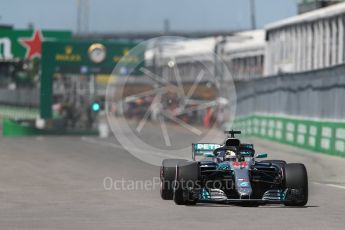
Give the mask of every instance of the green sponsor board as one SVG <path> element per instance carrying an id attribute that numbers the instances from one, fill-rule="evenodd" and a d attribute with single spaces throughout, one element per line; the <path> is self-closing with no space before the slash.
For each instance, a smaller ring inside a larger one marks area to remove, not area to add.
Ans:
<path id="1" fill-rule="evenodd" d="M 41 129 L 37 128 L 25 121 L 16 120 L 4 119 L 2 122 L 3 129 L 2 130 L 3 136 L 8 137 L 34 136 L 41 135 L 55 135 L 53 136 L 60 135 L 79 136 L 84 135 L 82 136 L 91 135 L 98 135 L 98 131 L 96 130 L 76 130 L 54 129 Z"/>
<path id="2" fill-rule="evenodd" d="M 120 73 L 116 74 L 125 75 L 129 73 L 136 76 L 137 70 L 141 65 L 144 58 L 144 50 L 136 55 L 129 54 L 129 50 L 139 43 L 126 41 L 113 42 L 105 41 L 81 41 L 71 40 L 73 41 L 53 42 L 43 42 L 43 56 L 45 60 L 49 60 L 49 64 L 54 66 L 53 71 L 56 73 L 71 73 L 75 74 L 78 73 L 83 74 L 104 73 L 108 74 L 111 73 L 120 60 L 123 65 L 123 69 L 119 68 Z"/>
<path id="3" fill-rule="evenodd" d="M 241 130 L 245 136 L 251 136 L 258 137 L 291 145 L 318 152 L 345 157 L 345 121 L 338 121 L 318 120 L 310 118 L 290 117 L 271 115 L 260 115 L 256 114 L 254 115 L 236 118 L 232 127 L 232 128 Z"/>
<path id="4" fill-rule="evenodd" d="M 0 60 L 26 59 L 30 59 L 40 57 L 42 52 L 42 41 L 54 41 L 70 39 L 72 35 L 70 31 L 64 31 L 42 30 L 17 30 L 9 29 L 3 28 L 5 29 L 0 29 Z"/>
<path id="5" fill-rule="evenodd" d="M 33 108 L 29 108 L 13 106 L 0 105 L 0 119 L 4 118 L 19 119 L 35 119 L 38 115 L 39 113 L 37 109 Z"/>
<path id="6" fill-rule="evenodd" d="M 42 49 L 42 62 L 41 66 L 42 70 L 41 80 L 40 103 L 40 114 L 42 118 L 47 119 L 52 118 L 52 81 L 54 73 L 60 73 L 81 74 L 85 75 L 94 74 L 110 74 L 112 73 L 118 75 L 141 75 L 139 70 L 144 64 L 144 47 L 138 51 L 135 55 L 130 53 L 129 50 L 136 46 L 139 43 L 127 41 L 85 41 L 69 40 L 71 41 L 50 42 L 52 41 L 43 42 Z M 117 68 L 118 72 L 113 72 L 114 68 L 120 62 L 121 67 Z"/>

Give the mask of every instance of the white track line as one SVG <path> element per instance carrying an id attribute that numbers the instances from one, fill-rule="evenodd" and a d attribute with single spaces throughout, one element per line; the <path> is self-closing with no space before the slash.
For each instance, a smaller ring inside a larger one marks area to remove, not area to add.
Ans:
<path id="1" fill-rule="evenodd" d="M 325 186 L 337 188 L 341 189 L 345 189 L 345 186 L 338 185 L 334 184 L 324 183 L 313 182 L 313 184 L 320 185 L 324 185 Z"/>

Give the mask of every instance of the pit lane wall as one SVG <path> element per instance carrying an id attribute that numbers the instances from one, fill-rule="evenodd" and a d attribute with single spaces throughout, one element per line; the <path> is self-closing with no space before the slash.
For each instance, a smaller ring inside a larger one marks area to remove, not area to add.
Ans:
<path id="1" fill-rule="evenodd" d="M 242 130 L 245 136 L 253 136 L 291 145 L 318 152 L 345 157 L 345 65 L 341 65 L 334 67 L 320 70 L 301 73 L 281 75 L 236 84 L 237 98 L 237 115 L 231 128 Z"/>

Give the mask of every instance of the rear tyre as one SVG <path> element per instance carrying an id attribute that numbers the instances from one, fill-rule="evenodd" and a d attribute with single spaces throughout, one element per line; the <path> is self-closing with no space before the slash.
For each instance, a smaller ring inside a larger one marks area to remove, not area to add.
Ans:
<path id="1" fill-rule="evenodd" d="M 163 160 L 162 165 L 160 169 L 160 194 L 162 199 L 165 200 L 172 200 L 173 198 L 173 186 L 175 178 L 175 174 L 176 166 L 179 162 L 183 162 L 187 160 L 181 159 L 167 159 Z"/>
<path id="2" fill-rule="evenodd" d="M 308 200 L 308 180 L 307 171 L 304 165 L 302 164 L 296 163 L 292 163 L 290 164 L 286 164 L 284 171 L 285 173 L 285 187 L 290 190 L 288 190 L 287 199 L 291 199 L 285 203 L 286 206 L 304 206 L 307 204 Z"/>
<path id="3" fill-rule="evenodd" d="M 193 197 L 194 196 L 193 191 L 198 185 L 200 172 L 198 171 L 200 170 L 198 162 L 180 162 L 176 167 L 175 181 L 173 195 L 173 199 L 176 205 L 195 205 L 197 202 L 197 198 Z"/>

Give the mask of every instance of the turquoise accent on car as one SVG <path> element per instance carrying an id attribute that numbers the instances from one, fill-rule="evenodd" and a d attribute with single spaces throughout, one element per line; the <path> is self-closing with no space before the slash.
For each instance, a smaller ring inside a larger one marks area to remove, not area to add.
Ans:
<path id="1" fill-rule="evenodd" d="M 241 182 L 240 185 L 240 187 L 249 187 L 250 186 L 249 182 Z"/>
<path id="2" fill-rule="evenodd" d="M 214 154 L 211 152 L 206 152 L 202 155 L 205 157 L 214 157 Z"/>
<path id="3" fill-rule="evenodd" d="M 221 170 L 230 170 L 230 166 L 228 162 L 223 162 L 218 164 L 218 168 L 216 169 Z"/>
<path id="4" fill-rule="evenodd" d="M 257 158 L 267 158 L 268 154 L 266 153 L 259 153 L 254 157 Z"/>
<path id="5" fill-rule="evenodd" d="M 210 195 L 208 191 L 206 191 L 208 190 L 204 188 L 200 191 L 199 198 L 200 199 L 205 200 L 210 199 Z"/>

